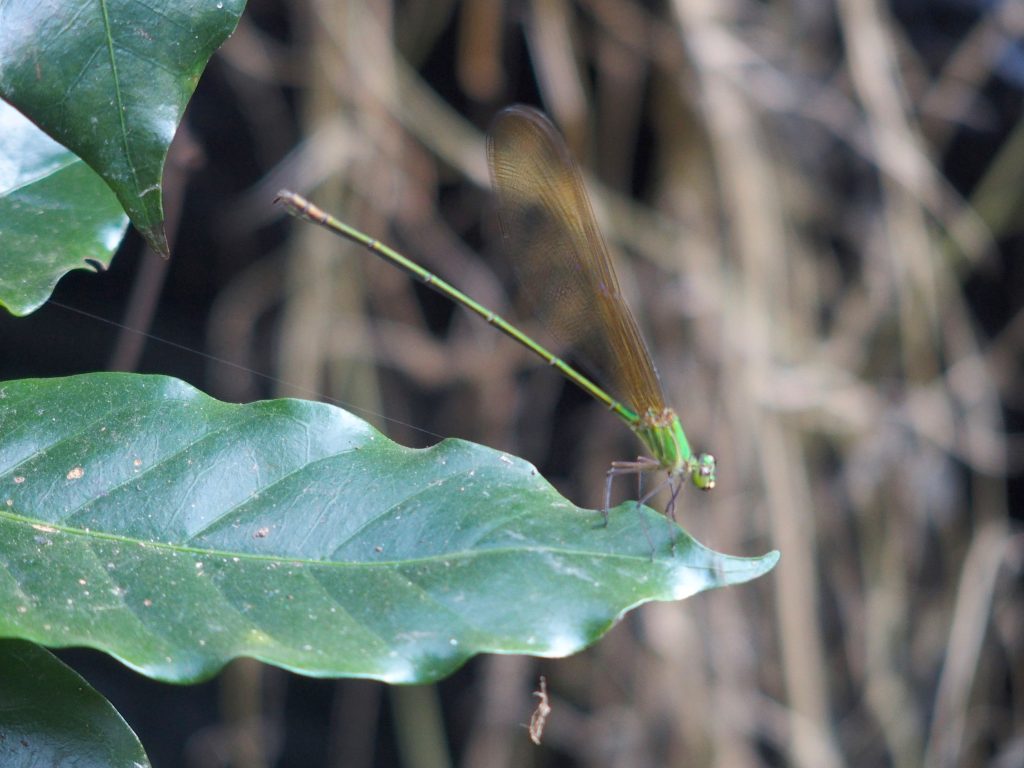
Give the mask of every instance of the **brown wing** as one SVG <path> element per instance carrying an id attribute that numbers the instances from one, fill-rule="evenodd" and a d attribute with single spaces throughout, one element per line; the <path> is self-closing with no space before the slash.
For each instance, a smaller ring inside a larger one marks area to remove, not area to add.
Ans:
<path id="1" fill-rule="evenodd" d="M 597 227 L 593 211 L 579 171 L 558 131 L 542 113 L 529 107 L 515 106 L 502 111 L 492 124 L 487 143 L 489 165 L 498 203 L 498 215 L 503 239 L 529 303 L 553 336 L 576 352 L 586 366 L 591 367 L 616 398 L 642 415 L 649 407 L 661 411 L 665 401 L 651 357 L 634 318 L 623 299 L 606 244 Z"/>

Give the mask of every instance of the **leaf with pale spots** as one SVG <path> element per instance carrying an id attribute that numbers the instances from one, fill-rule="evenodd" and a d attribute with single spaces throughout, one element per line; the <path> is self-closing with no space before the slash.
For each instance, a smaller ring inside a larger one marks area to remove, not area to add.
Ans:
<path id="1" fill-rule="evenodd" d="M 150 676 L 179 683 L 208 677 L 233 657 L 248 656 L 308 675 L 369 677 L 391 682 L 436 681 L 479 652 L 567 656 L 595 641 L 629 609 L 649 600 L 679 600 L 704 590 L 750 580 L 772 569 L 779 555 L 737 559 L 708 550 L 652 510 L 628 503 L 610 511 L 607 528 L 598 512 L 573 507 L 523 460 L 463 441 L 448 440 L 423 451 L 397 446 L 358 418 L 331 405 L 281 399 L 242 405 L 221 403 L 170 377 L 99 374 L 60 379 L 0 383 L 0 636 L 24 638 L 51 646 L 91 646 Z"/>

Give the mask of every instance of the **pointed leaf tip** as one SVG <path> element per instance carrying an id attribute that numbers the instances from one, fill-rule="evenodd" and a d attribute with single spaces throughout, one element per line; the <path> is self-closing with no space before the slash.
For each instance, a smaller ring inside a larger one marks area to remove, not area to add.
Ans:
<path id="1" fill-rule="evenodd" d="M 446 440 L 424 451 L 400 447 L 358 418 L 330 405 L 287 399 L 237 405 L 219 402 L 172 378 L 123 374 L 95 374 L 59 379 L 13 381 L 0 384 L 0 552 L 8 577 L 0 580 L 0 636 L 21 637 L 52 646 L 80 645 L 99 648 L 149 676 L 180 683 L 208 677 L 233 657 L 248 656 L 308 675 L 369 677 L 391 682 L 426 682 L 444 677 L 475 654 L 490 652 L 564 657 L 598 640 L 626 611 L 645 602 L 681 599 L 703 590 L 743 582 L 771 569 L 777 554 L 747 560 L 714 553 L 652 510 L 629 503 L 611 510 L 605 527 L 599 512 L 578 508 L 561 497 L 526 461 L 464 441 Z"/>

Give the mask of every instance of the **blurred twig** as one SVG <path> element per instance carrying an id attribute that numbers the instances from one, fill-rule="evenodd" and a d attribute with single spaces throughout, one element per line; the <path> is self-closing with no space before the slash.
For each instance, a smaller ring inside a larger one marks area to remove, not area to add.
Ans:
<path id="1" fill-rule="evenodd" d="M 685 525 L 717 548 L 740 552 L 780 547 L 782 563 L 764 582 L 677 605 L 650 606 L 587 654 L 544 666 L 556 710 L 540 747 L 531 747 L 522 726 L 529 711 L 530 667 L 508 659 L 479 664 L 469 698 L 479 715 L 465 726 L 465 764 L 555 764 L 566 752 L 580 765 L 969 765 L 1005 750 L 1023 710 L 1016 688 L 995 683 L 1021 665 L 1022 631 L 995 611 L 1010 599 L 998 565 L 1013 560 L 1006 482 L 1024 464 L 1024 438 L 1007 433 L 1006 419 L 1020 413 L 1024 312 L 1012 306 L 987 339 L 976 283 L 999 282 L 1012 267 L 1003 242 L 1019 234 L 1024 122 L 987 90 L 1024 23 L 1018 2 L 990 3 L 946 42 L 903 23 L 883 0 L 842 0 L 834 5 L 675 0 L 664 8 L 627 0 L 479 0 L 297 4 L 300 30 L 316 39 L 302 57 L 248 25 L 226 54 L 255 116 L 262 81 L 302 87 L 300 140 L 251 191 L 232 222 L 239 230 L 270 219 L 266 203 L 280 185 L 316 190 L 317 202 L 395 245 L 505 312 L 501 270 L 471 252 L 483 236 L 487 180 L 481 128 L 502 102 L 540 97 L 584 164 L 600 223 L 624 257 L 621 280 L 650 333 L 664 382 L 694 441 L 714 449 L 723 469 L 712 499 L 685 498 Z M 562 384 L 514 348 L 457 311 L 439 322 L 406 277 L 360 260 L 353 271 L 336 269 L 342 244 L 303 240 L 299 256 L 324 262 L 293 262 L 288 310 L 281 359 L 313 390 L 338 377 L 323 371 L 362 370 L 370 407 L 446 434 L 463 433 L 504 448 L 520 444 L 563 465 L 595 499 L 607 461 L 637 449 L 600 408 L 561 420 Z M 245 272 L 219 304 L 224 346 L 253 347 L 255 324 L 281 303 L 279 269 L 272 260 Z M 958 141 L 971 132 L 993 136 L 990 154 L 957 175 Z M 427 392 L 432 422 L 413 416 Z M 280 136 L 259 145 L 270 155 Z"/>

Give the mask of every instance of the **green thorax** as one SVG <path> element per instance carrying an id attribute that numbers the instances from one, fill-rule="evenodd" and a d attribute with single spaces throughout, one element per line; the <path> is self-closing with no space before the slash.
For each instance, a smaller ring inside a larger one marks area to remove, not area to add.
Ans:
<path id="1" fill-rule="evenodd" d="M 669 473 L 678 474 L 692 458 L 692 451 L 678 417 L 672 409 L 668 408 L 657 411 L 652 408 L 640 416 L 633 429 L 649 450 L 652 457 Z"/>
<path id="2" fill-rule="evenodd" d="M 710 455 L 705 453 L 695 458 L 677 414 L 670 407 L 659 410 L 651 408 L 630 426 L 650 451 L 652 458 L 656 460 L 665 471 L 674 476 L 684 474 L 689 475 L 695 486 L 704 490 L 711 490 L 715 484 L 715 459 Z"/>

